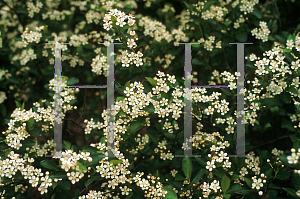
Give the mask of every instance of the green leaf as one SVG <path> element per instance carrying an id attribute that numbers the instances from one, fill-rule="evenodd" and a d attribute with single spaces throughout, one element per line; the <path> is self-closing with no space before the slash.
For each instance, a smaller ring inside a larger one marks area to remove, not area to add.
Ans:
<path id="1" fill-rule="evenodd" d="M 213 169 L 213 171 L 212 171 L 217 177 L 222 178 L 224 177 L 225 173 L 224 169 L 220 167 L 215 168 L 217 169 Z"/>
<path id="2" fill-rule="evenodd" d="M 83 163 L 78 162 L 76 163 L 78 164 L 80 169 L 82 169 L 86 171 L 89 169 L 85 168 L 87 167 L 82 164 Z"/>
<path id="3" fill-rule="evenodd" d="M 221 186 L 223 193 L 226 193 L 227 189 L 228 190 L 230 186 L 230 178 L 225 175 L 224 176 L 221 182 Z"/>
<path id="4" fill-rule="evenodd" d="M 273 41 L 275 41 L 275 38 L 274 37 L 269 35 L 268 38 L 268 40 Z"/>
<path id="5" fill-rule="evenodd" d="M 280 170 L 276 177 L 278 179 L 285 180 L 290 178 L 290 172 L 286 171 Z"/>
<path id="6" fill-rule="evenodd" d="M 22 110 L 24 110 L 25 102 L 23 102 L 21 109 Z"/>
<path id="7" fill-rule="evenodd" d="M 49 176 L 51 178 L 52 178 L 61 179 L 59 178 L 63 179 L 67 178 L 67 175 L 65 171 L 56 171 L 52 172 Z"/>
<path id="8" fill-rule="evenodd" d="M 251 188 L 252 188 L 252 180 L 249 180 L 251 179 L 244 177 L 246 178 L 244 178 L 247 185 Z"/>
<path id="9" fill-rule="evenodd" d="M 94 165 L 98 165 L 100 160 L 101 160 L 105 157 L 101 157 L 101 155 L 96 154 L 91 156 L 92 158 L 92 162 L 88 162 L 84 165 L 88 167 Z"/>
<path id="10" fill-rule="evenodd" d="M 34 118 L 33 117 L 29 119 L 26 126 L 28 129 L 29 130 L 30 130 L 34 122 Z"/>
<path id="11" fill-rule="evenodd" d="M 71 189 L 71 183 L 68 181 L 58 181 L 57 185 L 58 184 L 57 186 L 64 190 L 68 190 L 67 191 Z"/>
<path id="12" fill-rule="evenodd" d="M 69 142 L 64 140 L 63 142 L 65 146 L 66 151 L 67 150 L 71 148 L 71 143 Z"/>
<path id="13" fill-rule="evenodd" d="M 291 188 L 287 188 L 283 187 L 283 191 L 284 189 L 287 193 L 296 198 L 298 198 L 298 197 L 295 190 Z"/>
<path id="14" fill-rule="evenodd" d="M 232 22 L 231 20 L 226 20 L 224 23 L 225 26 L 229 26 Z"/>
<path id="15" fill-rule="evenodd" d="M 297 172 L 297 174 L 293 172 L 292 173 L 292 183 L 295 189 L 298 190 L 300 189 L 300 176 Z"/>
<path id="16" fill-rule="evenodd" d="M 6 149 L 4 159 L 6 159 L 8 155 L 11 151 L 11 149 L 7 150 Z"/>
<path id="17" fill-rule="evenodd" d="M 291 93 L 298 94 L 298 93 L 297 89 L 293 86 L 290 86 L 284 90 L 287 91 Z"/>
<path id="18" fill-rule="evenodd" d="M 44 160 L 43 160 L 40 162 L 41 166 L 42 166 L 49 169 L 54 170 L 58 171 L 56 170 L 58 170 L 58 165 L 57 167 L 56 163 L 51 160 L 46 159 Z"/>
<path id="19" fill-rule="evenodd" d="M 162 188 L 167 191 L 167 193 L 164 198 L 167 199 L 177 199 L 178 198 L 176 194 L 171 188 L 167 187 L 164 187 L 166 188 Z"/>
<path id="20" fill-rule="evenodd" d="M 230 199 L 231 194 L 222 194 L 222 196 L 226 199 Z"/>
<path id="21" fill-rule="evenodd" d="M 78 79 L 74 77 L 70 77 L 70 79 L 69 77 L 66 84 L 69 86 L 70 85 L 74 85 L 78 83 L 79 83 L 79 79 Z"/>
<path id="22" fill-rule="evenodd" d="M 128 88 L 126 87 L 130 88 L 130 80 L 126 82 L 124 86 L 124 89 Z"/>
<path id="23" fill-rule="evenodd" d="M 118 166 L 117 165 L 122 163 L 122 160 L 112 160 L 111 159 L 110 164 L 113 164 L 114 166 Z"/>
<path id="24" fill-rule="evenodd" d="M 141 48 L 141 47 L 146 45 L 148 44 L 144 41 L 142 41 L 136 48 L 137 50 Z"/>
<path id="25" fill-rule="evenodd" d="M 183 158 L 182 165 L 182 169 L 187 179 L 190 179 L 191 178 L 192 168 L 192 161 L 190 157 L 187 156 Z"/>
<path id="26" fill-rule="evenodd" d="M 241 31 L 241 30 L 237 32 L 236 35 L 236 39 L 240 42 L 246 42 L 247 40 L 247 32 L 245 31 Z"/>
<path id="27" fill-rule="evenodd" d="M 204 171 L 202 168 L 201 170 L 197 172 L 196 176 L 193 178 L 192 183 L 193 184 L 195 184 L 200 181 L 200 180 L 203 176 L 205 172 Z"/>
<path id="28" fill-rule="evenodd" d="M 264 128 L 265 130 L 270 127 L 272 127 L 270 123 L 266 123 L 268 124 L 265 124 Z"/>
<path id="29" fill-rule="evenodd" d="M 126 196 L 126 199 L 130 199 L 133 195 L 133 192 L 129 192 L 129 195 Z"/>
<path id="30" fill-rule="evenodd" d="M 7 110 L 4 104 L 0 104 L 0 112 L 3 118 L 5 118 Z"/>
<path id="31" fill-rule="evenodd" d="M 227 194 L 232 194 L 236 193 L 241 190 L 241 184 L 237 183 L 234 183 L 234 185 L 233 183 L 227 191 Z"/>
<path id="32" fill-rule="evenodd" d="M 294 39 L 293 35 L 290 34 L 287 39 L 288 40 L 294 40 Z"/>
<path id="33" fill-rule="evenodd" d="M 127 24 L 122 27 L 120 27 L 120 31 L 122 32 L 123 30 L 123 32 L 129 28 L 132 27 Z"/>
<path id="34" fill-rule="evenodd" d="M 151 85 L 155 87 L 157 85 L 157 81 L 152 78 L 148 77 L 145 77 L 149 82 Z"/>
<path id="35" fill-rule="evenodd" d="M 52 185 L 53 189 L 55 189 L 57 185 L 57 182 L 54 182 L 53 180 Z"/>
<path id="36" fill-rule="evenodd" d="M 185 2 L 183 2 L 190 11 L 197 11 L 195 7 Z"/>
<path id="37" fill-rule="evenodd" d="M 286 120 L 282 122 L 281 127 L 282 128 L 288 129 L 290 131 L 295 131 L 295 129 L 293 124 L 290 120 Z"/>
<path id="38" fill-rule="evenodd" d="M 257 7 L 255 7 L 252 13 L 252 14 L 258 18 L 259 19 L 263 18 L 262 17 L 261 12 Z"/>
<path id="39" fill-rule="evenodd" d="M 125 99 L 127 97 L 120 96 L 118 98 L 117 96 L 116 102 L 120 101 Z"/>
<path id="40" fill-rule="evenodd" d="M 198 162 L 203 168 L 206 168 L 206 164 L 207 160 L 206 162 L 205 158 L 201 157 L 195 157 L 195 158 Z"/>
<path id="41" fill-rule="evenodd" d="M 288 52 L 284 52 L 284 54 L 288 61 L 291 62 L 295 61 L 295 58 Z"/>
<path id="42" fill-rule="evenodd" d="M 187 179 L 185 178 L 181 175 L 180 174 L 176 174 L 175 176 L 175 180 L 178 181 L 183 181 Z"/>
<path id="43" fill-rule="evenodd" d="M 137 132 L 139 130 L 145 125 L 145 121 L 141 122 L 135 121 L 133 122 L 132 122 L 130 126 L 129 126 L 127 130 L 128 134 L 132 135 L 133 134 Z"/>
<path id="44" fill-rule="evenodd" d="M 214 1 L 208 1 L 204 6 L 202 10 L 200 11 L 202 12 L 206 10 L 210 9 L 210 7 L 216 2 Z"/>
<path id="45" fill-rule="evenodd" d="M 87 187 L 95 180 L 93 179 L 89 179 L 84 183 L 85 187 Z"/>
<path id="46" fill-rule="evenodd" d="M 145 62 L 142 67 L 143 67 L 143 68 L 148 66 L 149 64 L 149 62 Z"/>
<path id="47" fill-rule="evenodd" d="M 113 16 L 111 16 L 112 25 L 115 31 L 116 30 L 118 33 L 119 35 L 119 28 L 116 24 L 116 20 L 117 21 L 115 17 Z"/>
<path id="48" fill-rule="evenodd" d="M 115 86 L 115 90 L 120 94 L 124 96 L 125 96 L 124 89 L 119 83 L 116 83 Z"/>
<path id="49" fill-rule="evenodd" d="M 283 102 L 287 103 L 291 103 L 291 94 L 287 92 L 283 91 L 285 92 L 280 93 L 280 96 Z"/>
<path id="50" fill-rule="evenodd" d="M 74 194 L 74 199 L 78 199 L 80 195 L 80 191 L 78 190 L 76 190 Z"/>
<path id="51" fill-rule="evenodd" d="M 21 107 L 22 108 L 21 104 L 17 101 L 15 101 L 16 105 L 16 107 L 21 109 L 22 111 Z"/>

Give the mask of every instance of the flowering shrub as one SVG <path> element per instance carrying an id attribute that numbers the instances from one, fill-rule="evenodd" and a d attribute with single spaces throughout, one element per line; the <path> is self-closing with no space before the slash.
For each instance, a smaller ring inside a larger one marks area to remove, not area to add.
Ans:
<path id="1" fill-rule="evenodd" d="M 136 1 L 64 1 L 28 2 L 1 0 L 1 27 L 0 111 L 2 134 L 0 141 L 0 193 L 2 198 L 174 198 L 250 198 L 268 197 L 273 198 L 300 198 L 300 165 L 298 161 L 300 154 L 299 130 L 300 126 L 299 81 L 300 21 L 288 20 L 288 14 L 284 15 L 283 7 L 296 9 L 300 2 L 290 1 L 279 2 L 268 0 L 261 2 L 257 0 L 228 1 L 182 1 L 178 7 L 171 3 L 152 0 Z M 104 85 L 108 74 L 106 43 L 120 43 L 115 46 L 115 101 L 113 109 L 114 115 L 114 157 L 108 157 L 107 146 L 109 110 L 106 105 L 107 92 L 67 87 L 75 84 Z M 55 93 L 60 88 L 63 126 L 63 146 L 62 157 L 54 152 Z M 236 70 L 236 49 L 227 42 L 254 42 L 245 47 L 245 88 L 237 90 L 237 79 L 244 78 Z M 245 157 L 228 157 L 236 153 L 236 117 L 244 115 L 242 122 L 245 126 Z M 193 129 L 192 137 L 184 141 L 184 106 L 186 98 L 191 100 L 193 109 L 192 118 Z M 59 83 L 53 77 L 53 67 L 55 60 L 55 42 L 61 42 L 63 77 Z M 193 74 L 183 73 L 185 48 L 178 43 L 192 43 L 192 55 Z M 223 85 L 228 88 L 185 88 L 185 80 L 190 74 L 194 84 L 205 85 Z M 242 113 L 236 111 L 236 96 L 244 93 L 244 109 Z M 189 148 L 196 157 L 176 157 Z M 54 155 L 50 159 L 45 155 Z M 193 142 L 190 149 L 188 142 Z"/>

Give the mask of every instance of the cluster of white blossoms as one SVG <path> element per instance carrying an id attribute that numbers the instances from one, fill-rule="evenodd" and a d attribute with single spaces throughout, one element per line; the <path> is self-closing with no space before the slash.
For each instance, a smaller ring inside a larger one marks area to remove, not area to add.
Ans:
<path id="1" fill-rule="evenodd" d="M 0 92 L 0 105 L 2 103 L 7 99 L 6 94 L 5 92 L 1 91 Z"/>
<path id="2" fill-rule="evenodd" d="M 245 17 L 244 19 L 243 15 L 240 15 L 240 18 L 235 21 L 234 24 L 234 28 L 237 29 L 241 26 L 239 25 L 245 22 Z M 246 19 L 247 20 L 248 20 L 247 16 Z"/>
<path id="3" fill-rule="evenodd" d="M 138 67 L 143 65 L 143 61 L 141 57 L 144 55 L 139 51 L 136 53 L 132 52 L 130 53 L 129 54 L 127 50 L 126 50 L 122 52 L 122 56 L 121 60 L 122 64 L 122 67 L 129 67 L 129 64 L 134 64 Z"/>
<path id="4" fill-rule="evenodd" d="M 71 150 L 66 150 L 68 151 L 62 152 L 62 157 L 54 156 L 54 158 L 60 158 L 60 162 L 61 168 L 65 170 L 67 173 L 68 179 L 72 182 L 70 183 L 74 184 L 84 177 L 84 175 L 88 170 L 85 168 L 80 168 L 79 164 L 83 164 L 79 162 L 80 159 L 84 160 L 88 160 L 90 163 L 92 160 L 92 158 L 88 156 L 91 154 L 88 152 L 82 152 L 79 154 L 76 153 Z"/>
<path id="5" fill-rule="evenodd" d="M 270 33 L 270 30 L 269 30 L 266 22 L 260 21 L 260 28 L 258 29 L 256 28 L 252 30 L 251 31 L 253 37 L 254 35 L 256 39 L 260 39 L 264 42 L 268 41 L 268 37 Z"/>
<path id="6" fill-rule="evenodd" d="M 293 39 L 288 39 L 286 43 L 286 48 L 292 50 L 293 47 L 295 47 L 297 51 L 300 51 L 300 38 L 299 36 L 300 32 L 298 33 L 297 34 L 295 38 L 295 42 Z"/>
<path id="7" fill-rule="evenodd" d="M 104 57 L 102 53 L 101 55 L 97 55 L 96 57 L 92 59 L 92 65 L 91 63 L 92 68 L 92 72 L 96 73 L 98 75 L 102 75 L 102 71 L 104 75 L 107 76 L 107 70 L 108 68 L 106 59 L 107 59 L 105 55 Z"/>
<path id="8" fill-rule="evenodd" d="M 203 38 L 202 38 L 199 40 L 197 41 L 202 44 L 203 42 L 204 44 L 204 49 L 206 49 L 208 51 L 213 51 L 214 47 L 213 44 L 216 43 L 215 44 L 215 48 L 217 48 L 221 49 L 222 45 L 221 47 L 222 42 L 221 40 L 217 42 L 215 43 L 215 40 L 215 36 L 211 36 L 206 40 Z"/>
<path id="9" fill-rule="evenodd" d="M 32 2 L 27 2 L 27 9 L 29 12 L 28 16 L 32 18 L 33 18 L 34 14 L 35 13 L 39 13 L 41 8 L 43 7 L 43 3 L 42 3 L 38 1 L 37 1 L 35 6 Z"/>
<path id="10" fill-rule="evenodd" d="M 42 13 L 42 19 L 44 20 L 48 18 L 48 16 L 50 20 L 54 20 L 61 21 L 65 19 L 65 15 L 71 15 L 73 12 L 69 10 L 63 10 L 61 11 L 55 10 L 51 11 L 49 11 L 45 13 Z"/>
<path id="11" fill-rule="evenodd" d="M 225 7 L 216 6 L 212 5 L 209 10 L 205 10 L 204 12 L 201 12 L 201 18 L 205 20 L 212 19 L 216 18 L 216 21 L 220 22 L 224 21 L 224 18 L 227 13 L 228 13 L 228 9 Z"/>
<path id="12" fill-rule="evenodd" d="M 239 5 L 240 10 L 242 13 L 243 11 L 245 15 L 248 13 L 252 13 L 254 10 L 254 6 L 259 3 L 259 0 L 242 0 L 241 2 L 237 0 L 233 3 L 232 4 L 233 9 L 238 3 Z"/>
<path id="13" fill-rule="evenodd" d="M 173 38 L 172 34 L 168 31 L 167 30 L 165 25 L 158 21 L 154 20 L 152 20 L 148 17 L 141 17 L 139 20 L 139 26 L 144 26 L 144 32 L 143 32 L 145 36 L 149 35 L 150 37 L 154 37 L 156 41 L 161 42 L 163 38 L 164 39 L 168 42 L 170 42 L 174 39 Z M 173 32 L 177 34 L 178 30 L 177 32 Z"/>
<path id="14" fill-rule="evenodd" d="M 194 6 L 197 11 L 198 12 L 196 12 L 192 10 L 188 10 L 189 15 L 195 15 L 200 16 L 200 12 L 201 14 L 201 18 L 205 20 L 212 19 L 216 19 L 216 21 L 220 22 L 224 21 L 224 18 L 227 13 L 228 13 L 228 9 L 224 5 L 230 3 L 231 0 L 228 1 L 226 2 L 221 1 L 221 6 L 212 5 L 208 10 L 203 11 L 204 6 L 207 1 L 198 2 L 197 4 L 192 4 L 192 6 Z"/>
<path id="15" fill-rule="evenodd" d="M 104 27 L 107 31 L 111 29 L 113 25 L 112 17 L 114 17 L 116 20 L 116 22 L 115 22 L 117 26 L 122 27 L 126 24 L 125 20 L 127 20 L 127 24 L 130 26 L 133 26 L 135 22 L 134 18 L 135 18 L 132 14 L 127 15 L 123 12 L 120 11 L 116 9 L 113 10 L 110 10 L 108 14 L 105 14 L 105 16 L 103 20 L 105 23 L 103 25 Z"/>

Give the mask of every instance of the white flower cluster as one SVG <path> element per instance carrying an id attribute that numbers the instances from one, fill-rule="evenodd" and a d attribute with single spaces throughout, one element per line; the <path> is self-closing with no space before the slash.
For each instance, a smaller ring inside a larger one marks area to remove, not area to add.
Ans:
<path id="1" fill-rule="evenodd" d="M 68 172 L 67 175 L 72 184 L 74 184 L 84 177 L 84 173 L 88 172 L 87 171 L 87 169 L 83 168 L 85 169 L 80 168 L 79 163 L 78 165 L 79 159 L 88 160 L 90 163 L 92 160 L 92 158 L 88 156 L 91 154 L 88 152 L 82 152 L 79 154 L 76 153 L 71 150 L 67 150 L 66 152 L 62 152 L 62 156 L 60 157 L 54 156 L 54 158 L 60 158 L 60 162 L 61 168 Z M 63 157 L 65 156 L 70 156 L 68 157 Z"/>
<path id="2" fill-rule="evenodd" d="M 129 54 L 127 50 L 126 50 L 122 52 L 122 60 L 121 58 L 122 63 L 122 67 L 129 67 L 129 64 L 134 64 L 138 67 L 143 65 L 143 61 L 141 57 L 144 55 L 139 51 L 136 53 L 132 52 L 130 53 Z"/>
<path id="3" fill-rule="evenodd" d="M 98 75 L 102 75 L 102 71 L 105 76 L 107 76 L 107 71 L 108 67 L 107 65 L 106 56 L 103 56 L 103 53 L 102 55 L 98 55 L 94 58 L 91 60 L 93 60 L 91 65 L 92 67 L 92 72 L 96 73 Z"/>
<path id="4" fill-rule="evenodd" d="M 65 19 L 65 15 L 72 15 L 70 14 L 74 13 L 69 10 L 57 11 L 59 10 L 52 10 L 54 11 L 49 11 L 45 13 L 42 14 L 42 19 L 44 20 L 48 18 L 49 16 L 50 20 L 54 20 L 61 21 Z"/>
<path id="5" fill-rule="evenodd" d="M 298 161 L 300 154 L 300 149 L 299 147 L 297 154 L 296 151 L 293 147 L 291 150 L 291 153 L 292 151 L 291 156 L 287 156 L 288 162 L 290 164 L 297 164 L 298 162 Z"/>
<path id="6" fill-rule="evenodd" d="M 7 99 L 6 94 L 5 92 L 1 91 L 0 92 L 0 105 L 2 103 Z"/>
<path id="7" fill-rule="evenodd" d="M 204 43 L 204 49 L 206 49 L 208 51 L 213 51 L 214 47 L 213 45 L 215 42 L 215 36 L 211 36 L 206 40 L 203 38 L 202 38 L 199 40 L 197 41 L 200 43 Z M 221 48 L 222 41 L 218 41 L 217 43 L 216 41 L 215 48 Z"/>
<path id="8" fill-rule="evenodd" d="M 245 15 L 248 13 L 252 13 L 254 10 L 254 6 L 259 3 L 259 0 L 246 0 L 238 1 L 239 0 L 235 1 L 236 3 L 236 4 L 234 3 L 232 4 L 234 8 L 235 6 L 233 5 L 240 4 L 240 10 L 242 13 L 243 11 Z"/>
<path id="9" fill-rule="evenodd" d="M 153 37 L 159 42 L 161 42 L 163 38 L 164 39 L 168 42 L 171 42 L 173 39 L 172 33 L 171 35 L 170 32 L 166 30 L 166 26 L 160 22 L 155 20 L 152 20 L 148 17 L 141 17 L 139 21 L 139 26 L 144 26 L 144 32 L 143 32 L 145 36 L 150 35 L 148 36 Z"/>
<path id="10" fill-rule="evenodd" d="M 216 18 L 216 21 L 220 22 L 224 21 L 224 15 L 228 13 L 228 9 L 225 7 L 216 6 L 212 5 L 209 10 L 207 10 L 203 12 L 200 13 L 202 14 L 201 18 L 205 20 L 212 19 Z"/>
<path id="11" fill-rule="evenodd" d="M 27 10 L 29 11 L 29 15 L 27 15 L 31 18 L 33 18 L 34 14 L 35 13 L 39 13 L 41 8 L 43 7 L 43 4 L 41 2 L 37 1 L 36 3 L 36 7 L 32 2 L 27 2 Z"/>
<path id="12" fill-rule="evenodd" d="M 288 49 L 292 49 L 294 46 L 299 53 L 300 49 L 300 37 L 299 35 L 300 33 L 298 33 L 295 38 L 295 42 L 293 39 L 287 40 L 286 47 Z"/>
<path id="13" fill-rule="evenodd" d="M 256 28 L 252 30 L 251 31 L 253 37 L 254 35 L 256 39 L 260 39 L 264 42 L 268 41 L 268 37 L 270 33 L 270 31 L 267 26 L 267 23 L 262 21 L 260 21 L 260 28 L 258 29 Z"/>
<path id="14" fill-rule="evenodd" d="M 116 19 L 116 25 L 122 27 L 126 24 L 125 20 L 127 19 L 127 23 L 129 26 L 133 26 L 135 22 L 134 18 L 135 18 L 132 14 L 127 15 L 123 12 L 120 11 L 116 9 L 113 10 L 110 10 L 108 14 L 105 14 L 105 16 L 103 20 L 105 23 L 103 25 L 104 27 L 107 31 L 111 29 L 112 27 L 113 22 L 112 21 L 112 17 L 115 17 Z"/>

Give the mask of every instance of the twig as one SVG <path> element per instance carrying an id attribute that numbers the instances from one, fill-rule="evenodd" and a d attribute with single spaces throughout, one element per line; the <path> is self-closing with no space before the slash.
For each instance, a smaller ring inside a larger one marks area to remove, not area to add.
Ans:
<path id="1" fill-rule="evenodd" d="M 226 53 L 224 48 L 222 48 L 223 50 L 224 55 L 227 66 L 230 72 L 232 73 L 232 70 L 229 65 L 227 59 Z"/>
<path id="2" fill-rule="evenodd" d="M 63 120 L 66 121 L 70 121 L 74 123 L 79 127 L 84 130 L 86 128 L 81 127 L 79 124 L 72 120 L 66 119 Z"/>
<path id="3" fill-rule="evenodd" d="M 279 13 L 277 5 L 276 0 L 273 0 L 274 4 L 276 8 L 276 9 L 278 15 L 279 23 L 280 31 L 281 29 L 281 24 L 280 13 Z"/>
<path id="4" fill-rule="evenodd" d="M 101 181 L 100 179 L 99 181 L 97 181 L 94 185 L 90 186 L 87 187 L 80 192 L 80 195 L 89 188 L 93 187 L 95 185 Z M 72 199 L 76 199 L 74 198 L 76 197 L 72 198 Z"/>
<path id="5" fill-rule="evenodd" d="M 281 139 L 286 138 L 288 137 L 297 135 L 298 134 L 294 134 L 290 135 L 285 135 L 278 138 L 265 143 L 258 146 L 254 147 L 251 149 L 246 151 L 245 153 L 247 153 L 255 149 L 268 144 L 272 143 Z"/>
<path id="6" fill-rule="evenodd" d="M 84 110 L 84 108 L 86 101 L 86 89 L 85 87 L 85 92 L 84 101 L 83 108 L 82 112 L 80 116 L 80 121 L 76 130 L 75 134 L 77 134 L 77 129 L 78 131 L 81 121 L 82 123 L 82 118 Z"/>

